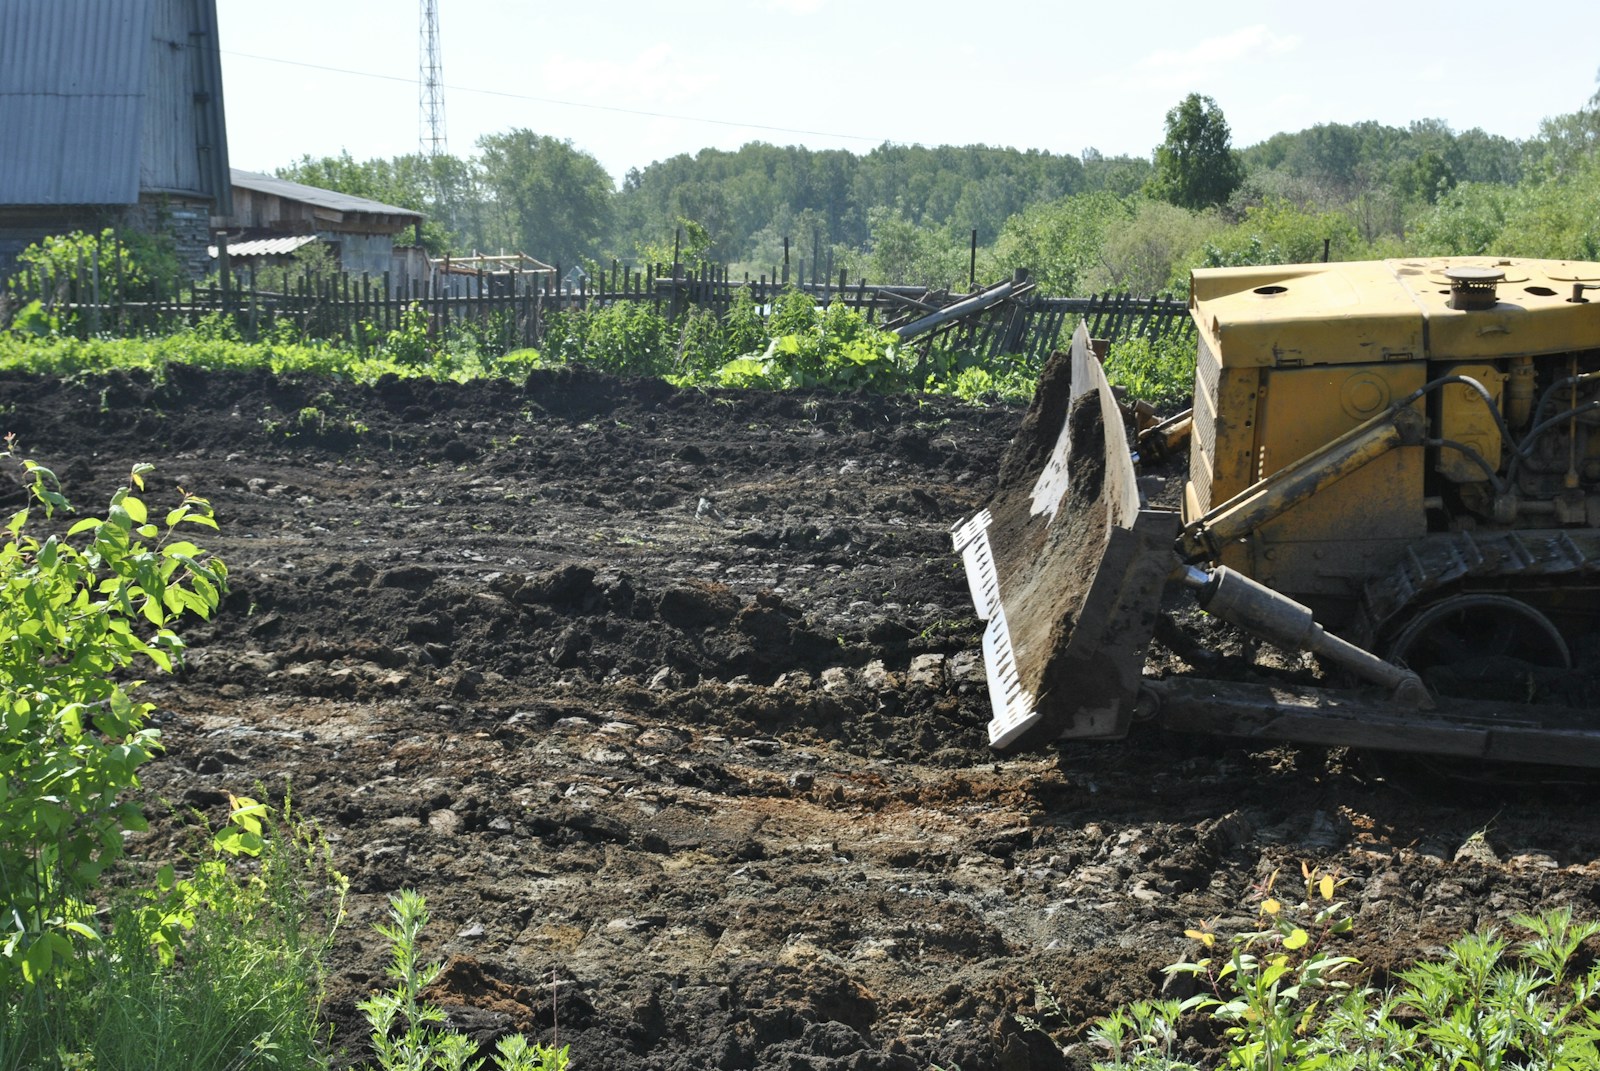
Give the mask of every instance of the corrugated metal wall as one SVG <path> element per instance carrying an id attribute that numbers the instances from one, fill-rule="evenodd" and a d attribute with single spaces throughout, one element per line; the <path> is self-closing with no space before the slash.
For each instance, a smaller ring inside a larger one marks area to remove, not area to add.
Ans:
<path id="1" fill-rule="evenodd" d="M 393 235 L 338 233 L 327 236 L 340 244 L 340 262 L 342 269 L 353 274 L 366 273 L 377 277 L 392 267 Z"/>
<path id="2" fill-rule="evenodd" d="M 0 146 L 0 204 L 128 204 L 136 202 L 139 190 L 139 140 L 148 50 L 129 46 L 150 39 L 152 0 L 8 0 L 0 5 Z"/>
<path id="3" fill-rule="evenodd" d="M 142 190 L 216 196 L 219 190 L 226 192 L 228 168 L 225 137 L 221 123 L 222 89 L 211 0 L 153 0 L 153 7 L 143 127 L 140 183 Z M 230 210 L 225 204 L 216 214 L 226 214 Z"/>
<path id="4" fill-rule="evenodd" d="M 136 203 L 142 190 L 216 198 L 219 215 L 231 210 L 220 63 L 215 23 L 215 0 L 0 0 L 0 205 L 103 205 Z"/>

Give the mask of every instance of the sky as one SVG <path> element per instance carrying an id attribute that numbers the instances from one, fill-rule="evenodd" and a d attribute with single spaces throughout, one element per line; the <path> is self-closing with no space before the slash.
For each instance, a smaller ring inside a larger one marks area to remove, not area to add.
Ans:
<path id="1" fill-rule="evenodd" d="M 1428 117 L 1521 140 L 1537 133 L 1541 119 L 1578 110 L 1595 93 L 1600 63 L 1600 18 L 1583 5 L 1549 9 L 1542 18 L 1500 3 L 1265 3 L 1261 0 L 1117 3 L 858 0 L 437 0 L 447 148 L 456 156 L 473 156 L 478 138 L 520 127 L 564 139 L 595 157 L 619 183 L 628 170 L 707 147 L 731 150 L 751 141 L 865 153 L 882 144 L 983 144 L 1075 154 L 1087 150 L 1148 157 L 1163 137 L 1165 113 L 1192 91 L 1213 97 L 1230 124 L 1237 149 L 1321 123 L 1374 121 L 1399 126 Z M 230 158 L 234 167 L 267 172 L 300 159 L 348 152 L 358 160 L 418 152 L 421 3 L 416 0 L 218 0 Z"/>

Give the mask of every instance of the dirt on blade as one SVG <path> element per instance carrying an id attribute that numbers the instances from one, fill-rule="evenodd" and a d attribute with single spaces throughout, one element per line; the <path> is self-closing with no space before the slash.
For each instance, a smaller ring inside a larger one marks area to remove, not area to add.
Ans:
<path id="1" fill-rule="evenodd" d="M 144 776 L 153 828 L 133 850 L 165 854 L 192 807 L 220 820 L 229 793 L 293 791 L 298 811 L 322 823 L 352 884 L 352 913 L 335 951 L 327 1008 L 343 1064 L 366 1055 L 356 1002 L 384 982 L 386 950 L 371 929 L 398 888 L 425 892 L 435 921 L 424 951 L 450 963 L 434 994 L 457 1025 L 484 1040 L 514 1029 L 569 1045 L 584 1069 L 870 1069 L 1087 1067 L 1082 1024 L 1118 1003 L 1159 992 L 1162 966 L 1191 952 L 1182 930 L 1205 918 L 1224 930 L 1252 922 L 1252 890 L 1303 861 L 1346 877 L 1357 925 L 1348 950 L 1385 975 L 1466 929 L 1564 903 L 1592 918 L 1600 901 L 1600 842 L 1587 785 L 1492 793 L 1472 785 L 1417 792 L 1345 757 L 1137 732 L 1129 741 L 999 759 L 988 750 L 979 631 L 947 529 L 987 502 L 1020 412 L 930 399 L 689 391 L 571 371 L 466 387 L 389 379 L 374 386 L 173 369 L 159 382 L 135 374 L 55 379 L 0 373 L 0 428 L 61 475 L 81 508 L 100 505 L 136 460 L 157 464 L 148 501 L 179 485 L 213 499 L 235 587 L 216 621 L 184 630 L 194 649 L 186 673 L 148 686 L 168 748 Z"/>

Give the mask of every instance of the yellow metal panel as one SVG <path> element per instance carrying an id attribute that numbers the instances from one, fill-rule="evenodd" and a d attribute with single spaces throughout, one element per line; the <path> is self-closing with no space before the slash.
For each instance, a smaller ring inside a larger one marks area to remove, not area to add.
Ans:
<path id="1" fill-rule="evenodd" d="M 1600 282 L 1600 264 L 1511 258 L 1463 257 L 1388 262 L 1428 319 L 1428 352 L 1431 359 L 1463 359 L 1542 354 L 1596 348 L 1600 343 L 1600 296 L 1591 292 L 1587 302 L 1570 302 L 1574 282 Z M 1493 268 L 1505 274 L 1496 288 L 1494 307 L 1476 312 L 1450 309 L 1449 281 L 1443 273 L 1450 267 Z"/>
<path id="2" fill-rule="evenodd" d="M 1258 392 L 1261 372 L 1255 368 L 1219 370 L 1213 380 L 1215 396 L 1197 388 L 1195 401 L 1196 425 L 1195 440 L 1201 448 L 1191 450 L 1191 483 L 1202 514 L 1248 487 L 1258 479 L 1259 468 L 1256 448 Z"/>
<path id="3" fill-rule="evenodd" d="M 1365 541 L 1385 542 L 1419 537 L 1426 532 L 1423 485 L 1424 449 L 1403 446 L 1325 488 L 1260 529 L 1251 546 L 1251 575 L 1292 594 L 1349 594 L 1354 578 L 1372 568 L 1354 548 Z M 1387 408 L 1424 384 L 1426 364 L 1420 361 L 1275 370 L 1267 375 L 1259 406 L 1260 424 L 1256 438 L 1261 476 L 1270 475 Z"/>
<path id="4" fill-rule="evenodd" d="M 1462 257 L 1195 270 L 1191 282 L 1191 316 L 1225 368 L 1363 363 L 1428 357 L 1435 360 L 1476 359 L 1591 349 L 1600 344 L 1600 300 L 1572 301 L 1574 282 L 1600 282 L 1600 263 L 1483 257 Z M 1450 284 L 1443 272 L 1454 267 L 1490 268 L 1504 272 L 1493 307 L 1479 312 L 1450 309 Z"/>
<path id="5" fill-rule="evenodd" d="M 1492 466 L 1499 468 L 1502 444 L 1499 427 L 1478 393 L 1467 385 L 1453 384 L 1441 388 L 1439 396 L 1439 438 L 1459 442 L 1477 451 Z M 1482 468 L 1456 449 L 1440 448 L 1436 468 L 1445 478 L 1458 483 L 1470 483 L 1485 480 L 1487 476 Z M 1490 364 L 1456 364 L 1434 369 L 1436 374 L 1458 375 L 1476 380 L 1490 392 L 1498 411 L 1506 376 Z"/>
<path id="6" fill-rule="evenodd" d="M 1382 262 L 1364 262 L 1197 270 L 1191 276 L 1191 313 L 1200 331 L 1221 355 L 1223 367 L 1360 363 L 1397 359 L 1422 353 L 1422 312 L 1405 288 L 1397 285 L 1393 272 Z"/>
<path id="7" fill-rule="evenodd" d="M 1261 462 L 1256 478 L 1268 476 L 1385 410 L 1423 384 L 1427 369 L 1422 361 L 1387 364 L 1348 365 L 1276 370 L 1267 374 L 1260 401 L 1261 424 L 1256 436 Z"/>

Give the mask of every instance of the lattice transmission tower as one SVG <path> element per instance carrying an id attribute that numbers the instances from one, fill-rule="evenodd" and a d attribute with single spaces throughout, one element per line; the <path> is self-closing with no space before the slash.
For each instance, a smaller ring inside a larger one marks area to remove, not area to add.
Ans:
<path id="1" fill-rule="evenodd" d="M 419 58 L 419 152 L 426 158 L 448 153 L 446 136 L 437 6 L 436 0 L 420 0 L 421 24 Z"/>

